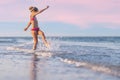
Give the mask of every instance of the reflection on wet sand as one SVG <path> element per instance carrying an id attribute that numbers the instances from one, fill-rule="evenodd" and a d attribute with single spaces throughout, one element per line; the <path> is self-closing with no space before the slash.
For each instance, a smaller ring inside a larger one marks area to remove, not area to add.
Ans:
<path id="1" fill-rule="evenodd" d="M 37 55 L 33 54 L 33 56 L 31 66 L 31 80 L 37 80 Z"/>

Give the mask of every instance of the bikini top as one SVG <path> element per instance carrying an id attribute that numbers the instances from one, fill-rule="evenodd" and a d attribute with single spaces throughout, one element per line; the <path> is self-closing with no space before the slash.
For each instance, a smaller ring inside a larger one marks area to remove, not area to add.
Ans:
<path id="1" fill-rule="evenodd" d="M 35 19 L 35 17 L 30 18 L 31 21 L 34 21 Z"/>
<path id="2" fill-rule="evenodd" d="M 34 18 L 29 19 L 32 21 L 33 21 L 36 19 Z"/>

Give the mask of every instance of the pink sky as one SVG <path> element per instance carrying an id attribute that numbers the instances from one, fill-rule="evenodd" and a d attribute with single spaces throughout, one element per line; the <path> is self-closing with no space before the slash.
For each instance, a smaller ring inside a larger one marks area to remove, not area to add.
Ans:
<path id="1" fill-rule="evenodd" d="M 47 6 L 45 5 L 50 5 L 50 7 L 47 11 L 43 13 L 39 16 L 37 17 L 41 20 L 39 21 L 45 21 L 49 22 L 53 21 L 58 22 L 56 21 L 61 22 L 71 24 L 81 27 L 89 27 L 89 24 L 97 23 L 101 23 L 112 24 L 113 26 L 109 26 L 111 27 L 117 27 L 115 25 L 120 25 L 120 0 L 43 0 L 45 1 L 41 0 L 1 0 L 0 3 L 1 6 L 0 9 L 1 10 L 0 17 L 1 18 L 0 21 L 14 22 L 19 21 L 28 21 L 29 16 L 29 12 L 28 7 L 32 5 L 34 5 L 41 8 L 39 9 L 41 9 Z"/>

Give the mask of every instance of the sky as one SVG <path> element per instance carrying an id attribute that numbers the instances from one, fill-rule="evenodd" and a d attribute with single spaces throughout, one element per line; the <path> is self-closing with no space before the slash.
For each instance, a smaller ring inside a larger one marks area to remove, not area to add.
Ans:
<path id="1" fill-rule="evenodd" d="M 120 0 L 1 0 L 0 3 L 0 29 L 0 36 L 31 36 L 30 29 L 26 32 L 23 31 L 26 26 L 27 26 L 29 19 L 30 14 L 29 10 L 28 10 L 30 6 L 35 6 L 41 9 L 45 8 L 48 5 L 51 7 L 45 11 L 37 16 L 39 23 L 39 27 L 43 30 L 47 37 L 48 36 L 120 36 Z"/>

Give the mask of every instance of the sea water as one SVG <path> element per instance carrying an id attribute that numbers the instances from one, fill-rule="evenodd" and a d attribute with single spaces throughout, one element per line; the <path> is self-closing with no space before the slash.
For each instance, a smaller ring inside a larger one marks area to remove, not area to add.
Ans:
<path id="1" fill-rule="evenodd" d="M 27 80 L 120 80 L 120 37 L 47 37 L 47 41 L 48 40 L 50 44 L 50 48 L 46 48 L 43 43 L 40 37 L 39 39 L 39 43 L 37 46 L 37 50 L 33 51 L 32 49 L 33 43 L 33 41 L 31 37 L 0 37 L 0 80 Z"/>

